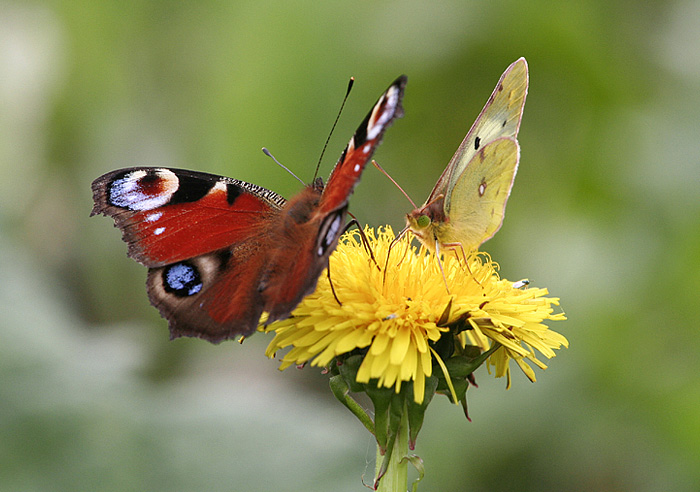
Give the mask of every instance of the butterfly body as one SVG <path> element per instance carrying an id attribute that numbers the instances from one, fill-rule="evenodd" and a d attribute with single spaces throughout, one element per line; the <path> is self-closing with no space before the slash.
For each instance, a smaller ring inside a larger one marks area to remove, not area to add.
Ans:
<path id="1" fill-rule="evenodd" d="M 510 194 L 519 162 L 519 145 L 516 139 L 520 124 L 528 86 L 528 68 L 525 58 L 521 58 L 508 67 L 479 115 L 440 177 L 424 205 L 406 215 L 407 226 L 429 250 L 435 251 L 439 248 L 460 248 L 467 252 L 474 250 L 496 233 L 502 224 L 507 200 Z"/>
<path id="2" fill-rule="evenodd" d="M 349 197 L 385 131 L 395 118 L 402 116 L 401 100 L 406 79 L 400 76 L 383 94 L 358 129 L 339 159 L 326 185 L 319 177 L 288 201 L 274 192 L 250 183 L 200 172 L 162 168 L 128 168 L 107 173 L 93 181 L 94 215 L 100 213 L 112 217 L 128 245 L 129 256 L 148 267 L 147 288 L 150 301 L 169 322 L 171 338 L 183 336 L 201 337 L 215 343 L 241 335 L 250 335 L 255 331 L 263 312 L 268 312 L 268 322 L 287 317 L 300 301 L 313 290 L 344 229 Z"/>

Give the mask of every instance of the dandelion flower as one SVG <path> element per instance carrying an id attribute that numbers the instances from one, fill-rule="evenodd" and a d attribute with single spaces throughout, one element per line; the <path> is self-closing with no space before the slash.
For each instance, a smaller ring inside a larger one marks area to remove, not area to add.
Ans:
<path id="1" fill-rule="evenodd" d="M 528 360 L 544 370 L 547 366 L 536 357 L 535 349 L 547 358 L 554 357 L 554 349 L 569 345 L 566 338 L 543 325 L 543 320 L 564 320 L 563 314 L 553 312 L 560 300 L 546 296 L 548 290 L 540 288 L 523 288 L 499 277 L 496 264 L 485 253 L 475 253 L 461 259 L 449 252 L 438 262 L 432 253 L 411 246 L 408 236 L 396 243 L 387 257 L 394 235 L 390 227 L 376 230 L 366 228 L 365 233 L 376 262 L 362 243 L 359 231 L 352 231 L 343 236 L 329 262 L 333 290 L 326 276 L 322 276 L 314 293 L 306 297 L 288 319 L 272 323 L 265 329 L 276 334 L 265 352 L 270 358 L 283 349 L 291 347 L 282 357 L 280 369 L 307 363 L 327 368 L 335 358 L 352 353 L 362 355 L 362 361 L 356 374 L 357 383 L 376 383 L 377 387 L 394 388 L 397 394 L 405 383 L 412 384 L 414 401 L 419 404 L 433 395 L 425 395 L 426 381 L 435 371 L 443 373 L 447 370 L 445 360 L 455 353 L 462 354 L 467 347 L 477 347 L 483 352 L 494 349 L 487 359 L 487 366 L 499 377 L 506 376 L 510 387 L 510 362 L 512 358 L 531 381 L 536 379 Z M 448 339 L 454 349 L 441 354 L 438 345 Z"/>

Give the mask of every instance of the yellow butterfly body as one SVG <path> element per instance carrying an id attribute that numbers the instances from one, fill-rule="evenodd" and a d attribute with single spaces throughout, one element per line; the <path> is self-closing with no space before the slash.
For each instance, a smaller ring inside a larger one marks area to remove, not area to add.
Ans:
<path id="1" fill-rule="evenodd" d="M 519 160 L 519 145 L 516 141 L 528 88 L 528 69 L 526 59 L 520 58 L 506 69 L 489 99 L 439 179 L 423 206 L 407 214 L 407 228 L 412 231 L 427 248 L 433 251 L 441 247 L 453 248 L 460 247 L 466 252 L 475 250 L 498 231 L 503 221 L 506 203 L 511 191 Z"/>

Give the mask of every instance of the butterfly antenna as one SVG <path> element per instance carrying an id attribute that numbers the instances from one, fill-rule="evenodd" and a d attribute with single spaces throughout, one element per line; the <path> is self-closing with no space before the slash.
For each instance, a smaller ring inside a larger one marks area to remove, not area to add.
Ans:
<path id="1" fill-rule="evenodd" d="M 262 150 L 264 154 L 271 158 L 274 162 L 285 170 L 291 175 L 304 185 L 306 185 L 307 184 L 298 177 L 288 168 L 278 161 L 270 152 L 267 148 L 263 147 Z"/>
<path id="2" fill-rule="evenodd" d="M 372 160 L 372 164 L 382 173 L 401 191 L 411 204 L 414 209 L 418 209 L 416 205 L 410 197 L 394 179 L 374 160 Z"/>
<path id="3" fill-rule="evenodd" d="M 318 175 L 319 168 L 327 147 L 329 143 L 330 139 L 339 120 L 341 114 L 343 110 L 345 104 L 348 98 L 354 83 L 354 77 L 351 77 L 349 81 L 347 89 L 340 108 L 333 124 L 330 132 L 324 145 L 320 156 L 317 165 L 314 175 L 314 181 Z"/>

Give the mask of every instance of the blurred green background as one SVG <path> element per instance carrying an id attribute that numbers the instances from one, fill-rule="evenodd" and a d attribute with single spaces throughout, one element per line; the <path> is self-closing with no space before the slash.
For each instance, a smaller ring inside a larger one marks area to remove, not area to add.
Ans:
<path id="1" fill-rule="evenodd" d="M 374 445 L 367 432 L 328 392 L 327 379 L 314 368 L 282 372 L 261 353 L 271 338 L 259 334 L 240 346 L 233 342 L 214 346 L 199 340 L 168 341 L 167 324 L 149 304 L 144 290 L 145 268 L 126 258 L 126 246 L 109 218 L 90 218 L 90 181 L 109 170 L 136 165 L 184 167 L 248 180 L 290 197 L 301 187 L 260 152 L 262 145 L 308 182 L 351 75 L 357 82 L 321 167 L 324 177 L 371 104 L 398 74 L 408 74 L 404 117 L 389 130 L 376 158 L 418 203 L 423 201 L 509 63 L 524 55 L 530 64 L 530 91 L 520 134 L 521 164 L 502 231 L 484 247 L 502 265 L 502 275 L 513 280 L 525 277 L 560 297 L 569 321 L 549 324 L 571 340 L 532 385 L 516 370 L 511 391 L 480 368 L 478 389 L 470 392 L 471 423 L 443 397 L 432 403 L 416 451 L 424 460 L 427 473 L 420 491 L 505 490 L 700 491 L 700 326 L 696 314 L 700 301 L 700 4 L 696 0 L 637 2 L 591 0 L 578 2 L 390 1 L 319 2 L 239 1 L 220 2 L 74 1 L 0 3 L 0 490 L 255 490 L 360 491 L 373 475 Z M 365 224 L 402 226 L 409 204 L 382 175 L 368 167 L 351 201 L 351 211 Z"/>

